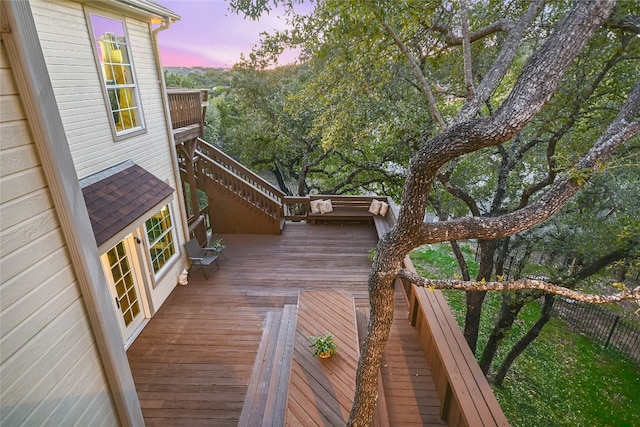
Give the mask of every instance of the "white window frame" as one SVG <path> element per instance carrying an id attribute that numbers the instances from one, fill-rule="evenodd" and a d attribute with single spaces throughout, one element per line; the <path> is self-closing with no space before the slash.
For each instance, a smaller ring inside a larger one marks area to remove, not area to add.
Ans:
<path id="1" fill-rule="evenodd" d="M 119 141 L 146 132 L 144 117 L 135 70 L 129 34 L 128 34 L 126 21 L 123 16 L 117 16 L 101 11 L 88 10 L 85 12 L 98 73 L 100 80 L 107 114 L 114 140 Z M 102 39 L 106 34 L 101 35 L 97 34 L 92 17 L 115 21 L 122 25 L 122 33 L 121 38 L 112 42 Z M 102 42 L 104 47 L 106 44 L 117 44 L 119 49 L 125 51 L 121 61 L 115 58 L 110 61 L 103 61 L 101 54 L 102 49 L 98 47 Z M 105 70 L 109 70 L 114 76 L 117 70 L 130 81 L 114 82 L 106 79 Z M 123 123 L 127 119 L 134 121 L 120 130 L 116 121 Z M 112 96 L 122 92 L 121 98 Z M 119 100 L 126 98 L 129 102 Z M 122 106 L 123 101 L 126 106 Z"/>
<path id="2" fill-rule="evenodd" d="M 167 267 L 172 264 L 172 260 L 179 256 L 175 230 L 175 223 L 171 205 L 169 202 L 151 216 L 144 222 L 144 233 L 147 245 L 147 253 L 150 265 L 150 269 L 154 276 L 155 277 L 160 276 Z M 148 222 L 152 220 L 154 216 L 166 209 L 168 213 L 168 217 L 171 223 L 170 227 L 164 230 L 157 236 L 153 236 L 153 240 L 151 240 L 150 231 L 147 226 Z M 155 246 L 162 243 L 166 236 L 170 236 L 173 249 L 173 253 L 167 258 L 165 258 L 163 263 L 159 267 L 157 271 L 155 267 L 156 265 L 155 261 L 157 258 L 153 251 Z"/>

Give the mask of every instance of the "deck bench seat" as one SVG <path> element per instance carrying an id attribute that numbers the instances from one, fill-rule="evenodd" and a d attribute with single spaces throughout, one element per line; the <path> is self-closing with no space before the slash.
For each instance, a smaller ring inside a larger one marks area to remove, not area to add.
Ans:
<path id="1" fill-rule="evenodd" d="M 293 348 L 297 309 L 295 305 L 285 305 L 282 312 L 268 312 L 265 321 L 263 333 L 253 369 L 244 403 L 239 420 L 238 426 L 267 427 L 278 427 L 284 425 L 285 409 Z"/>
<path id="2" fill-rule="evenodd" d="M 310 208 L 307 209 L 307 221 L 312 224 L 323 221 L 344 222 L 363 222 L 372 223 L 374 216 L 368 211 L 371 204 L 371 198 L 365 198 L 357 196 L 343 196 L 313 195 L 309 197 L 309 203 L 318 200 L 331 200 L 332 207 L 333 211 L 326 213 L 312 213 Z M 381 201 L 387 201 L 387 197 L 375 197 Z"/>

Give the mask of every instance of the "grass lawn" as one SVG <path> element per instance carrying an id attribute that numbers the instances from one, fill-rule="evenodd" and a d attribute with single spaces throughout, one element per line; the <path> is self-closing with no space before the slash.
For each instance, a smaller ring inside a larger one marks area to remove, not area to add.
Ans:
<path id="1" fill-rule="evenodd" d="M 524 427 L 549 426 L 600 426 L 623 427 L 640 426 L 640 372 L 633 363 L 625 360 L 612 351 L 602 349 L 600 345 L 572 331 L 560 320 L 554 318 L 545 326 L 540 337 L 514 362 L 502 388 L 494 387 L 494 392 L 511 424 Z M 411 257 L 418 272 L 436 278 L 451 278 L 457 271 L 457 264 L 447 245 L 429 245 L 412 252 Z M 478 348 L 483 348 L 500 304 L 500 294 L 489 293 L 484 309 Z M 538 317 L 540 306 L 535 302 L 524 308 L 512 330 L 506 339 L 507 343 L 514 343 Z M 449 291 L 444 293 L 460 325 L 464 321 L 464 292 Z M 497 354 L 494 367 L 499 365 L 506 354 L 505 349 Z M 477 271 L 471 252 L 468 248 L 466 253 L 472 265 L 471 271 Z"/>

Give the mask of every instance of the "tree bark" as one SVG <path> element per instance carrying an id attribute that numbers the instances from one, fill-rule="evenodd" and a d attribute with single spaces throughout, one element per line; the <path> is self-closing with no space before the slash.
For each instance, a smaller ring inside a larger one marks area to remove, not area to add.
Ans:
<path id="1" fill-rule="evenodd" d="M 371 316 L 363 350 L 356 373 L 356 394 L 348 425 L 362 427 L 371 425 L 377 394 L 377 377 L 381 358 L 388 338 L 393 316 L 393 286 L 396 276 L 411 277 L 411 273 L 401 269 L 402 259 L 414 248 L 429 242 L 457 240 L 457 236 L 464 238 L 493 239 L 511 235 L 537 224 L 557 212 L 580 187 L 569 177 L 562 179 L 544 196 L 527 208 L 496 218 L 462 218 L 442 223 L 424 224 L 423 218 L 431 186 L 440 167 L 459 156 L 485 147 L 494 146 L 513 138 L 539 111 L 552 96 L 567 69 L 612 11 L 614 3 L 603 0 L 594 0 L 586 2 L 577 1 L 543 44 L 531 57 L 520 74 L 511 92 L 492 117 L 477 119 L 463 117 L 436 137 L 429 139 L 426 131 L 419 152 L 412 158 L 403 193 L 399 215 L 391 231 L 380 241 L 369 278 Z M 594 167 L 596 161 L 608 155 L 612 149 L 631 135 L 629 121 L 623 120 L 608 129 L 589 155 L 578 164 L 579 168 Z M 636 102 L 640 101 L 640 83 L 630 98 L 637 94 Z M 630 112 L 626 103 L 626 110 L 621 114 L 626 120 Z M 417 284 L 424 280 L 416 275 Z"/>
<path id="2" fill-rule="evenodd" d="M 475 353 L 477 348 L 477 343 L 483 303 L 486 296 L 486 292 L 467 291 L 466 294 L 466 309 L 464 329 L 463 334 L 472 352 Z M 493 270 L 493 260 L 496 246 L 495 242 L 485 240 L 479 242 L 480 251 L 481 257 L 477 281 L 490 281 Z"/>
<path id="3" fill-rule="evenodd" d="M 524 300 L 514 299 L 512 295 L 504 294 L 503 293 L 501 307 L 498 315 L 498 319 L 486 344 L 481 357 L 479 364 L 482 371 L 486 376 L 489 372 L 493 359 L 498 349 L 499 344 L 503 340 L 510 328 L 511 328 L 524 304 Z"/>
<path id="4" fill-rule="evenodd" d="M 550 319 L 555 296 L 551 294 L 546 294 L 539 319 L 534 325 L 512 348 L 503 362 L 494 379 L 494 385 L 501 386 L 508 371 L 514 361 L 528 346 L 532 342 L 538 337 L 542 329 Z"/>

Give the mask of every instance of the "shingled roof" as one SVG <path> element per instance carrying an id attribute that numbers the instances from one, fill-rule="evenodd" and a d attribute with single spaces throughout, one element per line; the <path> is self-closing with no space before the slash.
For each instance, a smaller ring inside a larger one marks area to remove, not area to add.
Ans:
<path id="1" fill-rule="evenodd" d="M 128 161 L 119 165 L 86 178 L 80 181 L 85 201 L 89 214 L 97 245 L 99 246 L 135 222 L 142 221 L 142 217 L 174 192 L 173 188 L 146 170 L 131 161 Z"/>

